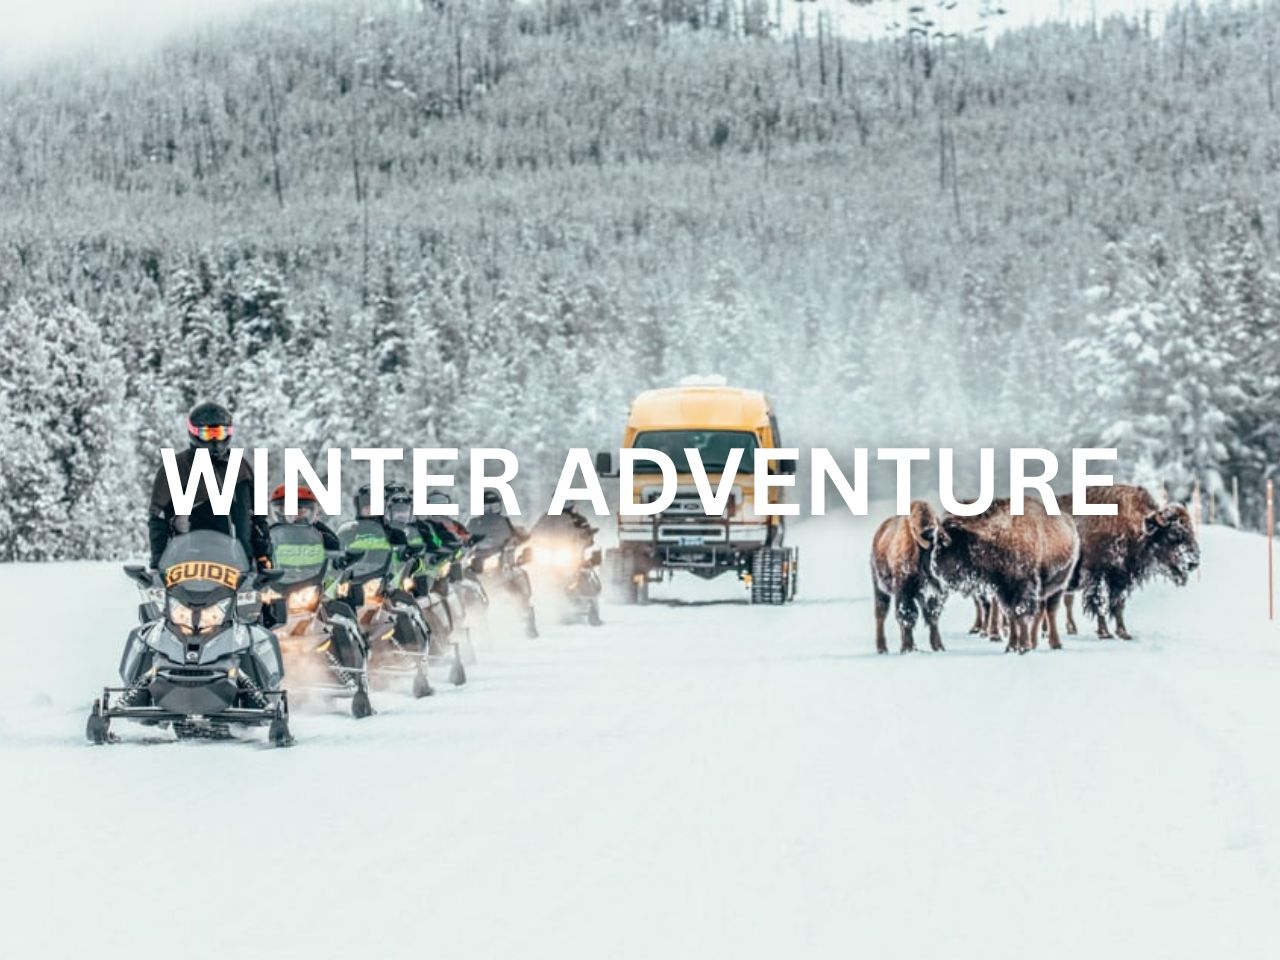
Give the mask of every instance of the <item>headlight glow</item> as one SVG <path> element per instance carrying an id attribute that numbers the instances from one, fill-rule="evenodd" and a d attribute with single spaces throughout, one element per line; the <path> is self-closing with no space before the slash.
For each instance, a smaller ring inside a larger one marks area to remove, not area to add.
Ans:
<path id="1" fill-rule="evenodd" d="M 313 612 L 319 604 L 319 589 L 318 585 L 313 584 L 306 587 L 289 592 L 287 599 L 287 610 L 290 615 L 301 613 Z"/>
<path id="2" fill-rule="evenodd" d="M 203 631 L 221 626 L 225 621 L 230 608 L 231 598 L 227 597 L 211 607 L 203 608 L 200 613 L 199 628 Z"/>
<path id="3" fill-rule="evenodd" d="M 402 582 L 402 589 L 407 592 L 412 592 L 416 583 L 415 578 L 411 577 L 405 577 Z"/>
<path id="4" fill-rule="evenodd" d="M 381 586 L 381 582 L 375 579 L 367 581 L 363 584 L 363 604 L 372 604 L 377 603 L 380 597 Z"/>
<path id="5" fill-rule="evenodd" d="M 566 546 L 542 546 L 534 549 L 533 558 L 537 564 L 561 569 L 572 567 L 577 563 L 578 558 L 574 549 Z"/>
<path id="6" fill-rule="evenodd" d="M 194 620 L 192 608 L 173 598 L 169 598 L 167 608 L 169 621 L 187 635 L 192 633 L 194 628 Z"/>

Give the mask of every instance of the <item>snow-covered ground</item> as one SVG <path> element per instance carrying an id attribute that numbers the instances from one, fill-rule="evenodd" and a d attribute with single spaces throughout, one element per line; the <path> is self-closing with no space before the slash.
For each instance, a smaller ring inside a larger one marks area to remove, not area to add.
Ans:
<path id="1" fill-rule="evenodd" d="M 0 696 L 0 816 L 5 884 L 0 957 L 131 957 L 160 952 L 190 957 L 948 957 L 1274 957 L 1274 908 L 1280 897 L 1280 626 L 1265 622 L 1264 544 L 1253 535 L 1207 530 L 1201 580 L 1180 591 L 1158 583 L 1131 604 L 1135 643 L 1068 637 L 1066 650 L 1015 657 L 967 634 L 968 605 L 954 600 L 944 623 L 947 654 L 875 657 L 865 561 L 870 524 L 832 518 L 795 527 L 804 555 L 802 599 L 787 609 L 746 607 L 735 585 L 683 583 L 650 608 L 606 608 L 606 627 L 550 627 L 538 642 L 507 634 L 491 638 L 468 686 L 419 703 L 398 692 L 377 697 L 378 716 L 358 723 L 339 713 L 295 715 L 296 748 L 276 751 L 260 743 L 141 743 L 141 728 L 119 725 L 128 742 L 96 749 L 82 740 L 85 711 L 97 688 L 112 679 L 136 598 L 114 566 L 88 564 L 0 567 L 0 589 L 8 605 Z"/>

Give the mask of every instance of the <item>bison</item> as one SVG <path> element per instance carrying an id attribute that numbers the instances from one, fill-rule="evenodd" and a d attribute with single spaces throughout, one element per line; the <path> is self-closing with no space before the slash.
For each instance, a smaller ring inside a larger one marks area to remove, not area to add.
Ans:
<path id="1" fill-rule="evenodd" d="M 1038 501 L 1027 501 L 1023 516 L 1011 515 L 1009 499 L 996 500 L 984 513 L 974 517 L 948 516 L 943 522 L 931 558 L 934 575 L 944 586 L 980 600 L 990 598 L 1008 623 L 1009 639 L 1006 649 L 1023 653 L 1035 647 L 1042 618 L 1048 616 L 1049 645 L 1060 649 L 1061 643 L 1053 616 L 1067 587 L 1078 557 L 1079 539 L 1073 521 L 1067 516 L 1050 516 Z"/>
<path id="2" fill-rule="evenodd" d="M 1111 638 L 1106 616 L 1113 618 L 1116 637 L 1132 639 L 1124 620 L 1124 606 L 1131 591 L 1152 576 L 1165 576 L 1181 587 L 1200 563 L 1200 552 L 1190 514 L 1184 506 L 1176 504 L 1161 508 L 1145 488 L 1120 484 L 1088 489 L 1087 503 L 1117 505 L 1115 516 L 1075 516 L 1081 544 L 1080 557 L 1066 596 L 1066 633 L 1078 633 L 1073 614 L 1073 594 L 1081 593 L 1085 612 L 1096 619 L 1098 638 Z M 1064 512 L 1072 509 L 1072 497 L 1061 498 Z"/>
<path id="3" fill-rule="evenodd" d="M 975 609 L 975 620 L 969 630 L 970 634 L 984 636 L 993 641 L 1001 640 L 1002 630 L 1002 622 L 998 605 L 993 603 L 989 595 L 978 595 L 973 598 Z"/>
<path id="4" fill-rule="evenodd" d="M 875 623 L 877 653 L 888 653 L 884 625 L 891 602 L 895 602 L 895 613 L 900 629 L 902 654 L 915 649 L 913 629 L 921 612 L 929 628 L 931 650 L 944 651 L 938 621 L 947 593 L 933 573 L 930 558 L 938 543 L 945 539 L 938 516 L 926 501 L 912 501 L 909 515 L 890 517 L 879 526 L 873 538 L 871 557 L 871 568 L 875 601 Z"/>

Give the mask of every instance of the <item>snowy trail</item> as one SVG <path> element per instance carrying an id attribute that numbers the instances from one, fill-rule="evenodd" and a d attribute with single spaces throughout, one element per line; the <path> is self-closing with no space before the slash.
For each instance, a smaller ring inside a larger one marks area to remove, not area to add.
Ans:
<path id="1" fill-rule="evenodd" d="M 734 585 L 677 582 L 650 608 L 606 608 L 606 627 L 549 627 L 540 641 L 495 635 L 467 686 L 419 703 L 397 691 L 374 698 L 380 714 L 358 724 L 337 712 L 296 716 L 297 748 L 278 752 L 259 743 L 138 745 L 142 728 L 120 726 L 129 743 L 93 749 L 81 741 L 86 705 L 113 673 L 135 600 L 126 579 L 110 564 L 0 567 L 0 583 L 17 610 L 2 641 L 10 665 L 41 655 L 0 679 L 0 760 L 8 890 L 3 957 L 127 956 L 176 935 L 186 956 L 265 956 L 847 957 L 860 950 L 879 957 L 1268 957 L 1280 884 L 1280 697 L 1280 628 L 1258 617 L 1263 548 L 1255 536 L 1207 530 L 1202 580 L 1181 591 L 1154 584 L 1131 604 L 1137 643 L 1068 638 L 1066 651 L 1014 657 L 968 635 L 969 606 L 953 599 L 944 622 L 947 654 L 874 657 L 865 558 L 870 524 L 831 519 L 796 526 L 803 553 L 802 600 L 789 609 L 748 608 Z M 41 596 L 77 597 L 55 624 Z"/>

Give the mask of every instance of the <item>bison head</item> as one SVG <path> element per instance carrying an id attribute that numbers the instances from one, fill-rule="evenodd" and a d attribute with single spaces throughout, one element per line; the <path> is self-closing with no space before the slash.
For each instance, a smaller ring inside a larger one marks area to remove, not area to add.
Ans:
<path id="1" fill-rule="evenodd" d="M 1189 512 L 1183 505 L 1173 505 L 1148 513 L 1144 520 L 1144 549 L 1148 562 L 1156 572 L 1165 574 L 1178 586 L 1185 585 L 1191 573 L 1200 565 L 1200 553 L 1194 529 Z"/>
<path id="2" fill-rule="evenodd" d="M 912 501 L 908 522 L 911 536 L 922 551 L 928 551 L 936 545 L 946 546 L 949 542 L 949 538 L 937 514 L 925 500 Z"/>

